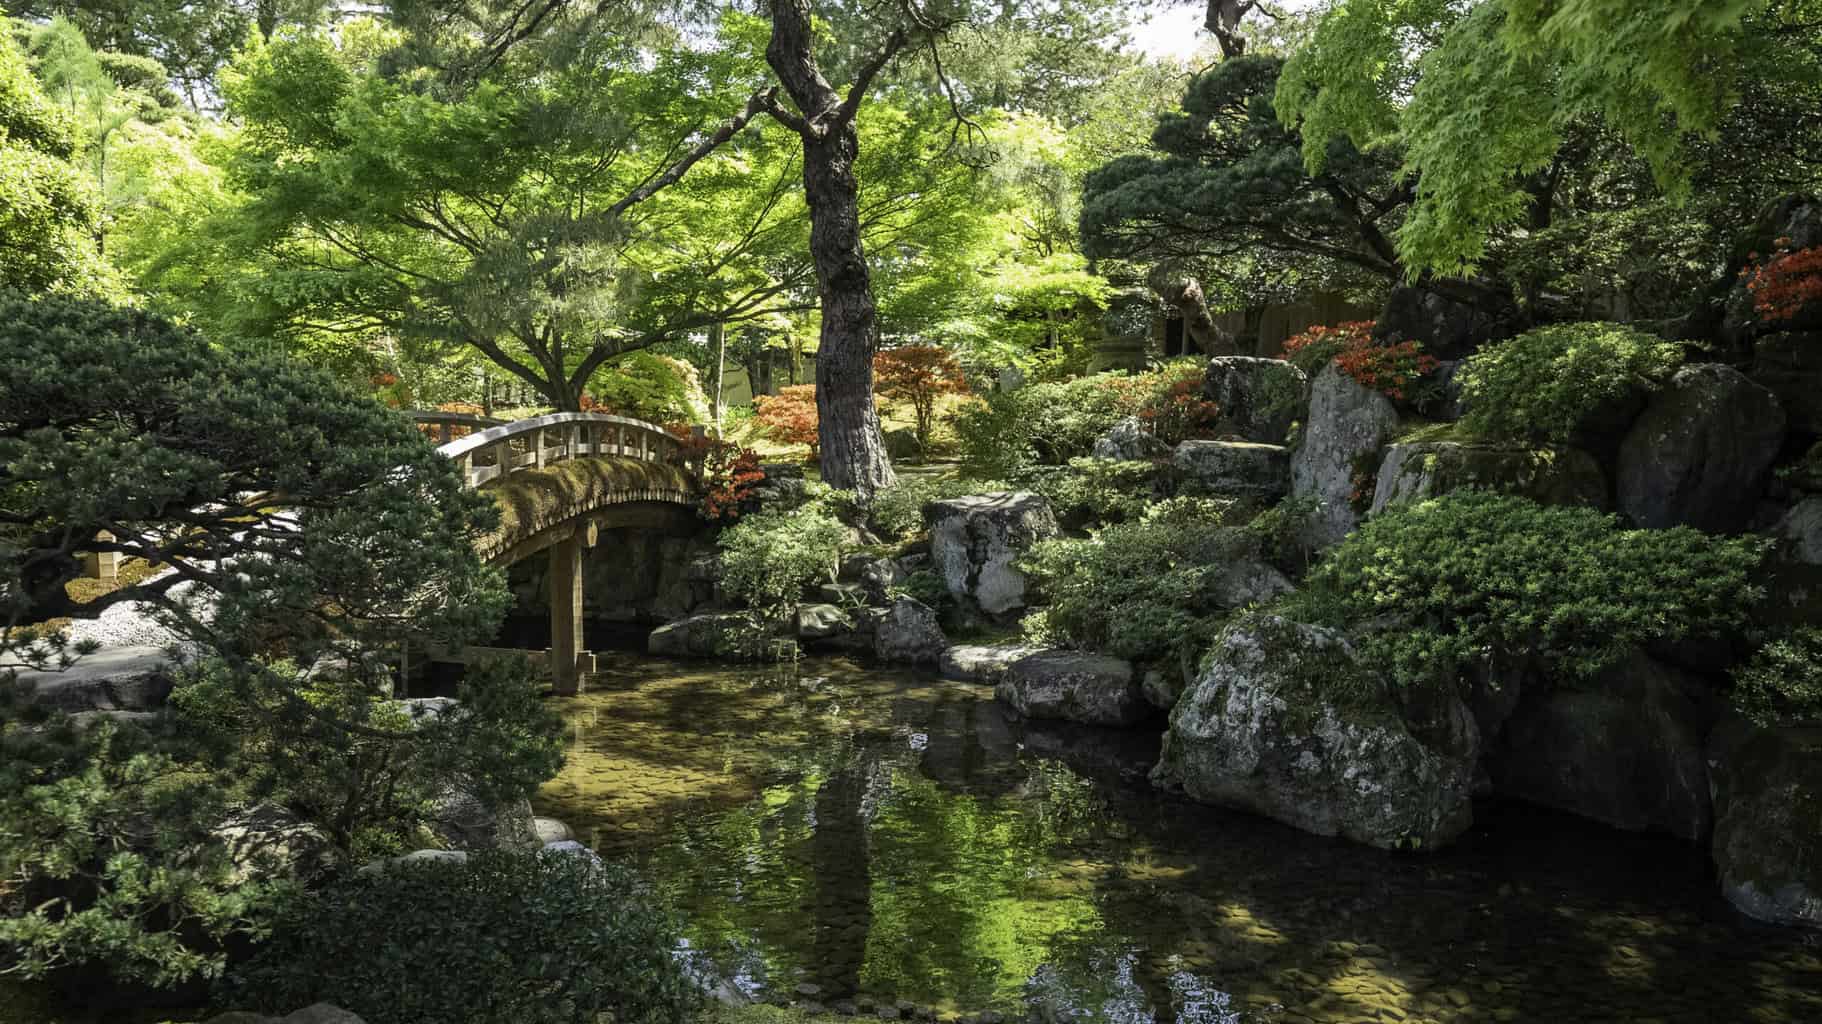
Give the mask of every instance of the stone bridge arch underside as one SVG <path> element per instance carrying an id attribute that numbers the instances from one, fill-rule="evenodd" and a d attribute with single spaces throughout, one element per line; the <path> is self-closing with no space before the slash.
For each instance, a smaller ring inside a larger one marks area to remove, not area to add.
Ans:
<path id="1" fill-rule="evenodd" d="M 477 541 L 477 549 L 486 561 L 503 569 L 534 559 L 544 558 L 552 635 L 547 662 L 558 693 L 579 693 L 581 676 L 592 669 L 593 655 L 583 647 L 585 552 L 599 544 L 610 544 L 625 531 L 660 531 L 671 536 L 692 536 L 704 527 L 698 511 L 701 488 L 695 475 L 684 466 L 629 457 L 603 456 L 575 458 L 539 469 L 528 469 L 487 481 L 477 489 L 493 498 L 502 513 L 498 527 Z M 465 651 L 456 661 L 486 655 L 487 649 Z"/>

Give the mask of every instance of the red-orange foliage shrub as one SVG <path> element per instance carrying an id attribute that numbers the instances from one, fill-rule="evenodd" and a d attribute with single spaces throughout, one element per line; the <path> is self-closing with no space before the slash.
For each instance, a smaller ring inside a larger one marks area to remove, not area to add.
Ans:
<path id="1" fill-rule="evenodd" d="M 968 387 L 961 365 L 947 350 L 936 346 L 906 346 L 880 352 L 875 356 L 874 367 L 878 391 L 881 395 L 909 402 L 913 406 L 916 419 L 916 434 L 920 443 L 927 447 L 933 430 L 936 403 L 945 394 L 968 394 Z"/>
<path id="2" fill-rule="evenodd" d="M 1201 367 L 1191 366 L 1186 368 L 1183 376 L 1171 381 L 1160 391 L 1154 391 L 1147 397 L 1137 414 L 1154 435 L 1169 444 L 1210 436 L 1221 414 L 1220 405 L 1203 396 L 1204 372 Z"/>
<path id="3" fill-rule="evenodd" d="M 1377 390 L 1397 401 L 1414 400 L 1425 397 L 1428 390 L 1427 378 L 1439 365 L 1435 358 L 1422 352 L 1421 343 L 1408 341 L 1386 346 L 1375 344 L 1372 338 L 1373 321 L 1355 321 L 1332 326 L 1314 327 L 1286 341 L 1284 347 L 1286 358 L 1313 376 L 1332 360 L 1343 373 L 1363 386 Z"/>
<path id="4" fill-rule="evenodd" d="M 781 388 L 777 395 L 762 395 L 755 398 L 755 419 L 769 436 L 783 443 L 808 445 L 815 453 L 819 440 L 819 420 L 814 385 L 794 385 Z"/>
<path id="5" fill-rule="evenodd" d="M 1751 254 L 1751 262 L 1740 272 L 1753 299 L 1755 311 L 1769 324 L 1792 320 L 1807 306 L 1822 303 L 1822 246 L 1798 250 L 1790 248 L 1790 238 L 1779 238 L 1777 242 L 1778 249 L 1761 263 L 1757 253 Z"/>

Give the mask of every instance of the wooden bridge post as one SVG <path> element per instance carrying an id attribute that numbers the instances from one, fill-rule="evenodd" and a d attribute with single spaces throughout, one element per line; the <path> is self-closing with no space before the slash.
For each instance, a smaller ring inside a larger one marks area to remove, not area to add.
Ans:
<path id="1" fill-rule="evenodd" d="M 559 542 L 550 549 L 548 573 L 551 634 L 549 661 L 556 693 L 566 695 L 581 693 L 579 664 L 583 631 L 583 559 L 584 537 L 578 532 Z"/>

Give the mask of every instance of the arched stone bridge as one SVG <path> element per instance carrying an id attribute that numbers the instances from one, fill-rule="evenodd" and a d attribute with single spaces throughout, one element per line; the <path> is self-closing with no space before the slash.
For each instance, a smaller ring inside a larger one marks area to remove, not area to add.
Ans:
<path id="1" fill-rule="evenodd" d="M 700 464 L 677 437 L 650 422 L 600 413 L 559 413 L 509 422 L 459 414 L 421 412 L 410 415 L 440 443 L 438 452 L 458 463 L 469 485 L 493 496 L 501 511 L 500 526 L 477 543 L 482 557 L 503 568 L 542 553 L 550 559 L 551 671 L 558 693 L 578 693 L 581 674 L 592 665 L 592 655 L 581 648 L 583 608 L 583 552 L 596 544 L 600 530 L 627 527 L 680 527 L 695 524 L 701 491 Z"/>

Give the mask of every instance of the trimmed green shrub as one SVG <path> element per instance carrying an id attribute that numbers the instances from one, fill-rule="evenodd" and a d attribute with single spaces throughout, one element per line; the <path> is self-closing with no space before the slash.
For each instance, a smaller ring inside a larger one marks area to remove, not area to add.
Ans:
<path id="1" fill-rule="evenodd" d="M 1132 521 L 1141 517 L 1157 495 L 1159 487 L 1159 468 L 1152 463 L 1087 457 L 1071 459 L 1066 467 L 1035 469 L 1026 474 L 1026 489 L 1039 493 L 1049 501 L 1055 514 L 1066 521 L 1099 524 Z"/>
<path id="2" fill-rule="evenodd" d="M 815 583 L 832 581 L 839 567 L 840 554 L 849 537 L 849 529 L 818 502 L 787 512 L 768 512 L 746 517 L 720 535 L 722 583 L 728 593 L 758 611 L 778 614 L 797 602 L 806 588 Z"/>
<path id="3" fill-rule="evenodd" d="M 494 852 L 472 855 L 464 865 L 439 862 L 398 863 L 372 876 L 353 876 L 285 903 L 271 936 L 251 961 L 230 974 L 221 1001 L 280 1013 L 320 1001 L 332 1002 L 375 1024 L 596 1024 L 607 1013 L 618 1024 L 682 1024 L 694 1015 L 702 999 L 676 952 L 676 925 L 627 870 L 580 855 L 545 851 L 531 854 Z"/>
<path id="4" fill-rule="evenodd" d="M 1735 708 L 1752 721 L 1764 727 L 1822 724 L 1822 629 L 1806 626 L 1796 628 L 1772 640 L 1759 649 L 1749 663 L 1734 672 L 1731 700 Z"/>
<path id="5" fill-rule="evenodd" d="M 868 523 L 877 532 L 890 539 L 906 539 L 922 533 L 925 528 L 922 511 L 926 503 L 974 494 L 989 493 L 1016 489 L 1002 480 L 950 475 L 936 476 L 907 476 L 901 476 L 895 485 L 875 495 L 868 511 Z"/>
<path id="6" fill-rule="evenodd" d="M 1133 660 L 1173 659 L 1202 650 L 1217 632 L 1226 610 L 1214 601 L 1213 582 L 1237 560 L 1256 555 L 1256 540 L 1240 530 L 1219 528 L 1215 503 L 1188 504 L 1194 499 L 1178 499 L 1165 514 L 1149 520 L 1110 526 L 1087 539 L 1063 538 L 1040 542 L 1020 563 L 1046 604 L 1042 617 L 1026 626 L 1034 640 L 1101 652 Z"/>
<path id="7" fill-rule="evenodd" d="M 1767 549 L 1762 538 L 1719 538 L 1688 528 L 1657 530 L 1625 529 L 1616 517 L 1585 508 L 1547 507 L 1516 496 L 1463 491 L 1397 508 L 1373 518 L 1329 553 L 1310 574 L 1304 590 L 1286 600 L 1283 611 L 1290 618 L 1342 627 L 1373 626 L 1358 639 L 1361 649 L 1403 686 L 1451 685 L 1463 669 L 1491 653 L 1540 655 L 1560 678 L 1588 680 L 1632 648 L 1652 641 L 1718 634 L 1743 627 L 1762 592 L 1751 580 Z"/>
<path id="8" fill-rule="evenodd" d="M 1143 374 L 1104 373 L 1062 381 L 1032 383 L 1011 391 L 996 392 L 957 413 L 956 425 L 962 459 L 970 476 L 1013 477 L 1030 464 L 1058 466 L 1091 454 L 1094 442 L 1125 417 L 1137 416 L 1170 443 L 1194 436 L 1213 425 L 1219 410 L 1201 398 L 1202 367 L 1199 361 L 1177 361 Z"/>
<path id="9" fill-rule="evenodd" d="M 1677 368 L 1682 358 L 1680 347 L 1655 336 L 1616 323 L 1590 322 L 1549 325 L 1491 345 L 1466 360 L 1458 375 L 1466 410 L 1463 423 L 1470 431 L 1486 436 L 1519 440 L 1564 441 L 1604 409 L 1653 388 Z"/>

